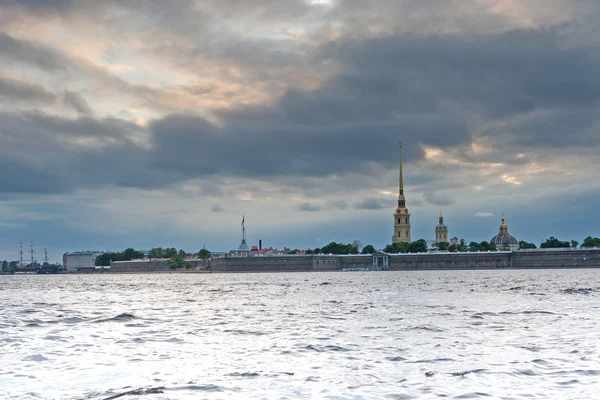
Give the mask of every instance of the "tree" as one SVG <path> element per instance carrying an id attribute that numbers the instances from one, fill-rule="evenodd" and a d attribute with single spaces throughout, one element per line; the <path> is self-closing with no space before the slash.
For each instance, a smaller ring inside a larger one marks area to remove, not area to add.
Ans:
<path id="1" fill-rule="evenodd" d="M 458 252 L 459 246 L 457 244 L 453 244 L 449 246 L 448 249 L 449 252 Z"/>
<path id="2" fill-rule="evenodd" d="M 353 246 L 358 250 L 357 253 L 363 248 L 363 246 L 360 240 L 354 240 L 352 243 Z"/>
<path id="3" fill-rule="evenodd" d="M 173 257 L 169 263 L 169 268 L 175 270 L 173 269 L 184 268 L 190 268 L 191 266 L 185 259 L 185 251 L 184 254 L 179 253 L 174 257 Z"/>
<path id="4" fill-rule="evenodd" d="M 297 254 L 297 250 L 292 250 L 287 253 L 288 254 L 293 255 Z"/>
<path id="5" fill-rule="evenodd" d="M 593 238 L 590 236 L 586 237 L 581 245 L 582 248 L 593 247 L 600 247 L 600 238 Z"/>
<path id="6" fill-rule="evenodd" d="M 579 242 L 575 240 L 571 240 L 571 247 L 575 249 L 576 249 L 579 244 Z"/>
<path id="7" fill-rule="evenodd" d="M 5 259 L 2 263 L 2 270 L 5 271 L 8 269 L 8 265 L 9 266 L 7 261 Z"/>
<path id="8" fill-rule="evenodd" d="M 321 254 L 322 252 L 323 251 L 319 248 L 315 248 L 312 252 L 314 254 Z"/>
<path id="9" fill-rule="evenodd" d="M 361 254 L 374 254 L 376 251 L 374 247 L 375 246 L 369 245 L 364 246 L 362 249 Z"/>
<path id="10" fill-rule="evenodd" d="M 331 242 L 329 244 L 320 249 L 323 254 L 358 254 L 358 248 L 351 244 L 347 244 Z"/>
<path id="11" fill-rule="evenodd" d="M 307 249 L 305 253 L 305 254 L 310 255 L 308 254 L 313 254 L 313 250 L 309 249 Z"/>
<path id="12" fill-rule="evenodd" d="M 204 248 L 200 250 L 197 255 L 199 259 L 206 260 L 210 258 L 211 256 L 211 252 L 205 248 Z"/>
<path id="13" fill-rule="evenodd" d="M 16 261 L 11 261 L 9 264 L 9 268 L 12 269 L 17 268 L 18 264 L 18 262 Z"/>
<path id="14" fill-rule="evenodd" d="M 467 247 L 466 242 L 464 239 L 461 239 L 459 243 L 458 250 L 458 251 L 462 252 L 466 252 L 467 251 Z"/>
<path id="15" fill-rule="evenodd" d="M 470 242 L 468 247 L 467 250 L 467 251 L 471 252 L 475 252 L 480 251 L 479 243 L 475 242 Z"/>
<path id="16" fill-rule="evenodd" d="M 450 245 L 449 242 L 440 242 L 436 244 L 439 251 L 448 251 L 449 245 Z"/>
<path id="17" fill-rule="evenodd" d="M 418 240 L 410 243 L 408 247 L 408 252 L 413 253 L 423 253 L 428 251 L 428 247 L 427 243 L 424 239 L 420 239 Z"/>
<path id="18" fill-rule="evenodd" d="M 529 243 L 525 241 L 519 241 L 519 248 L 522 249 L 535 249 L 538 247 L 533 243 Z"/>
<path id="19" fill-rule="evenodd" d="M 571 243 L 567 241 L 561 241 L 556 238 L 552 236 L 540 245 L 540 248 L 567 248 L 571 247 Z"/>
<path id="20" fill-rule="evenodd" d="M 384 249 L 384 252 L 389 253 L 407 253 L 408 251 L 409 243 L 403 242 L 397 242 L 386 246 Z"/>

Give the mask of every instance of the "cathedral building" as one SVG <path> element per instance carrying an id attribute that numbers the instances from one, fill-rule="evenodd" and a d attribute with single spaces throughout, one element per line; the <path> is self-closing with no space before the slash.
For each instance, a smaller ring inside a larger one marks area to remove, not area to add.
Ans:
<path id="1" fill-rule="evenodd" d="M 496 245 L 497 250 L 519 250 L 519 244 L 516 238 L 509 234 L 507 226 L 505 223 L 504 215 L 502 215 L 501 223 L 499 233 L 491 239 L 490 243 Z"/>
<path id="2" fill-rule="evenodd" d="M 447 226 L 444 223 L 443 217 L 441 214 L 439 217 L 439 222 L 437 226 L 435 228 L 435 242 L 438 243 L 449 243 L 448 230 Z"/>
<path id="3" fill-rule="evenodd" d="M 406 205 L 406 199 L 404 195 L 403 184 L 402 157 L 402 144 L 399 140 L 400 161 L 399 159 L 399 191 L 397 207 L 393 215 L 394 217 L 394 234 L 392 238 L 392 243 L 400 243 L 402 242 L 411 243 L 410 227 L 411 229 L 410 220 L 410 214 Z"/>

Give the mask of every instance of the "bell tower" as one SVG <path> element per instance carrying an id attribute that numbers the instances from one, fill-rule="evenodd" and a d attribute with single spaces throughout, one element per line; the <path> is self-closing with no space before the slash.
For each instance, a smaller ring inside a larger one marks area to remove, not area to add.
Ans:
<path id="1" fill-rule="evenodd" d="M 435 229 L 436 243 L 442 243 L 444 242 L 448 243 L 449 242 L 448 233 L 448 229 L 446 225 L 445 226 L 443 216 L 440 212 L 439 221 L 439 222 Z"/>
<path id="2" fill-rule="evenodd" d="M 410 214 L 406 205 L 406 200 L 404 195 L 403 182 L 402 157 L 402 144 L 399 140 L 399 153 L 400 157 L 399 162 L 399 191 L 397 207 L 393 215 L 394 217 L 394 234 L 392 238 L 392 243 L 404 242 L 408 243 L 411 242 L 410 231 Z"/>

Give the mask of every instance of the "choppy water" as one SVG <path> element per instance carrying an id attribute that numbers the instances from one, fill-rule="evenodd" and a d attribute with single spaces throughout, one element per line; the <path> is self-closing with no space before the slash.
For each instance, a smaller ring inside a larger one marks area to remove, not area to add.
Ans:
<path id="1" fill-rule="evenodd" d="M 358 272 L 276 274 L 198 274 L 63 276 L 0 276 L 0 399 L 108 399 L 123 394 L 119 399 L 361 399 L 458 398 L 515 398 L 592 399 L 600 397 L 600 270 L 553 270 L 549 271 L 478 271 Z"/>

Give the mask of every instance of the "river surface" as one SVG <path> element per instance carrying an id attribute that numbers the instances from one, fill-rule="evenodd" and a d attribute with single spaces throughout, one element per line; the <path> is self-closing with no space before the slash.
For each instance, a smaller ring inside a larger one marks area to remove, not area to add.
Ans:
<path id="1" fill-rule="evenodd" d="M 372 272 L 230 274 L 162 274 L 35 276 L 0 276 L 0 399 L 98 399 L 143 400 L 166 399 L 390 399 L 473 398 L 600 399 L 600 270 L 567 270 Z"/>

